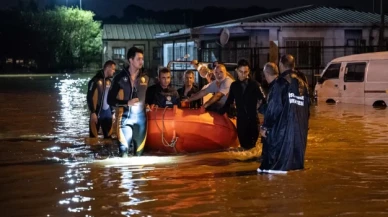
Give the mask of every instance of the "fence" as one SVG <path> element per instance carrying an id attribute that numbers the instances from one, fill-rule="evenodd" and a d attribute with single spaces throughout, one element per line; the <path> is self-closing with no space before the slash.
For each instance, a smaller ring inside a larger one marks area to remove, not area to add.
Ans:
<path id="1" fill-rule="evenodd" d="M 296 63 L 296 68 L 305 73 L 309 81 L 310 88 L 314 86 L 316 82 L 316 75 L 322 71 L 328 62 L 335 58 L 353 54 L 381 51 L 387 51 L 388 47 L 366 46 L 333 46 L 329 47 L 315 46 L 300 46 L 296 47 L 278 47 L 277 56 L 279 57 L 284 54 L 291 54 L 295 57 Z M 255 74 L 255 79 L 262 83 L 263 81 L 262 69 L 265 63 L 269 61 L 270 52 L 270 47 L 258 47 L 254 48 L 233 48 L 229 49 L 215 48 L 203 48 L 199 54 L 199 61 L 212 62 L 217 60 L 223 62 L 237 62 L 239 59 L 244 58 L 250 61 L 252 70 Z"/>

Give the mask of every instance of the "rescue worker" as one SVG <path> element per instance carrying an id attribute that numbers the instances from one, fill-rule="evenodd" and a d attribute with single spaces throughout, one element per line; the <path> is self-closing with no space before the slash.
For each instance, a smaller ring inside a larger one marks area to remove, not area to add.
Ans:
<path id="1" fill-rule="evenodd" d="M 259 108 L 265 100 L 264 94 L 259 83 L 252 79 L 251 80 L 249 63 L 244 59 L 238 60 L 236 71 L 239 79 L 235 81 L 231 84 L 229 94 L 224 106 L 220 111 L 221 115 L 228 111 L 230 106 L 235 102 L 235 104 L 237 111 L 237 132 L 240 145 L 244 150 L 248 150 L 255 147 L 258 139 L 260 122 L 259 121 L 258 112 Z"/>
<path id="2" fill-rule="evenodd" d="M 263 147 L 262 162 L 257 171 L 261 173 L 284 173 L 290 170 L 304 169 L 304 160 L 307 141 L 309 113 L 309 99 L 307 83 L 303 77 L 291 70 L 287 70 L 278 76 L 277 66 L 273 63 L 267 63 L 264 67 L 264 74 L 266 79 L 269 84 L 268 105 L 264 114 L 264 122 L 260 130 L 260 135 L 264 138 Z M 281 57 L 281 65 L 288 65 L 293 63 L 288 62 L 289 58 Z"/>
<path id="3" fill-rule="evenodd" d="M 126 157 L 129 155 L 141 155 L 144 149 L 146 137 L 147 123 L 145 103 L 145 95 L 149 80 L 148 76 L 141 73 L 141 69 L 144 63 L 144 58 L 143 51 L 136 47 L 131 47 L 127 53 L 127 59 L 129 63 L 128 68 L 125 68 L 114 77 L 110 91 L 109 90 L 108 101 L 109 105 L 116 107 L 117 134 L 119 142 L 119 149 L 121 157 Z"/>
<path id="4" fill-rule="evenodd" d="M 104 65 L 102 70 L 98 71 L 96 75 L 88 82 L 87 101 L 88 107 L 90 112 L 89 131 L 89 136 L 92 138 L 98 138 L 98 132 L 101 126 L 104 138 L 110 138 L 112 133 L 112 125 L 114 118 L 114 109 L 108 104 L 107 99 L 108 94 L 111 83 L 111 79 L 116 69 L 116 64 L 113 60 L 108 60 Z"/>

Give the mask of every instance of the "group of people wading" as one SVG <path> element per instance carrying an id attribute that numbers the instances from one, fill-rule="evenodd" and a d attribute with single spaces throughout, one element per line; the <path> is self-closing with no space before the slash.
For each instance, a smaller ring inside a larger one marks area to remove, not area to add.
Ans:
<path id="1" fill-rule="evenodd" d="M 87 101 L 90 113 L 90 122 L 89 127 L 90 137 L 98 137 L 98 132 L 101 127 L 104 138 L 111 138 L 113 122 L 116 122 L 116 132 L 119 143 L 119 152 L 122 157 L 135 156 L 140 156 L 144 150 L 147 128 L 147 117 L 146 112 L 152 112 L 153 107 L 166 108 L 175 106 L 203 109 L 204 112 L 212 111 L 226 116 L 233 107 L 237 121 L 237 134 L 241 149 L 248 150 L 256 147 L 259 136 L 263 144 L 262 149 L 261 164 L 258 171 L 262 173 L 281 172 L 303 169 L 307 139 L 310 101 L 306 76 L 301 72 L 295 69 L 295 58 L 291 55 L 284 55 L 280 58 L 279 65 L 270 61 L 264 65 L 263 73 L 269 85 L 267 97 L 263 94 L 260 84 L 252 78 L 249 62 L 244 59 L 239 60 L 236 68 L 237 78 L 235 79 L 227 70 L 224 64 L 214 61 L 212 73 L 207 74 L 207 84 L 201 88 L 195 84 L 195 72 L 188 69 L 184 74 L 184 85 L 177 90 L 171 85 L 171 72 L 169 68 L 163 68 L 159 70 L 157 82 L 149 87 L 149 77 L 141 71 L 144 61 L 144 55 L 141 49 L 132 46 L 127 53 L 127 58 L 129 65 L 116 74 L 116 63 L 110 60 L 105 63 L 102 70 L 97 73 L 88 83 Z M 264 120 L 260 123 L 258 113 L 264 115 Z M 203 102 L 203 98 L 210 94 L 210 98 Z"/>

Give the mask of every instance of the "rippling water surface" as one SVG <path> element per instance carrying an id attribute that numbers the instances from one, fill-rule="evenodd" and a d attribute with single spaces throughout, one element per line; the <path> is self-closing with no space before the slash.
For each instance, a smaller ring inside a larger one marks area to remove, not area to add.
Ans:
<path id="1" fill-rule="evenodd" d="M 368 107 L 352 105 L 319 105 L 311 108 L 311 115 L 305 170 L 292 172 L 285 175 L 258 175 L 256 171 L 259 164 L 253 157 L 260 155 L 260 148 L 251 152 L 226 152 L 172 156 L 145 156 L 126 159 L 101 157 L 115 151 L 113 145 L 101 149 L 99 144 L 91 147 L 88 141 L 88 115 L 85 97 L 88 76 L 63 75 L 53 76 L 0 77 L 0 206 L 3 216 L 185 216 L 388 216 L 388 123 L 387 110 L 379 110 Z"/>

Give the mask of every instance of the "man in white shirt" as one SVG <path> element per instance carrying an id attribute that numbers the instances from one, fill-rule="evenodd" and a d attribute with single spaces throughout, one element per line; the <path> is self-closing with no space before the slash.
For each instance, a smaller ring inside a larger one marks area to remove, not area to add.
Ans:
<path id="1" fill-rule="evenodd" d="M 221 108 L 222 108 L 226 101 L 229 92 L 230 86 L 234 79 L 233 79 L 227 75 L 228 73 L 225 66 L 226 65 L 220 64 L 216 67 L 214 74 L 215 72 L 215 80 L 211 82 L 208 86 L 197 93 L 191 96 L 190 98 L 186 99 L 189 102 L 191 102 L 199 99 L 205 96 L 210 93 L 214 93 L 214 94 L 209 100 L 204 103 L 203 107 L 207 110 L 213 111 L 217 111 Z"/>

